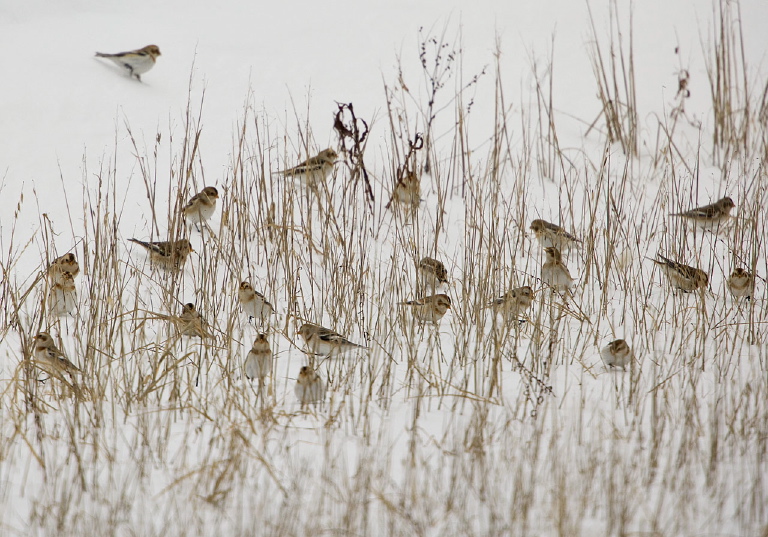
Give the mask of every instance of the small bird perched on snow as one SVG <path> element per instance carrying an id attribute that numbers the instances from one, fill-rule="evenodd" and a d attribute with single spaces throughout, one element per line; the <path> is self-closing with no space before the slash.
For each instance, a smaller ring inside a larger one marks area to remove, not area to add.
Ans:
<path id="1" fill-rule="evenodd" d="M 339 156 L 333 149 L 329 148 L 321 151 L 318 155 L 312 157 L 292 168 L 279 172 L 286 177 L 293 177 L 298 179 L 306 185 L 311 185 L 316 183 L 325 179 L 333 168 L 334 164 Z"/>
<path id="2" fill-rule="evenodd" d="M 52 283 L 57 283 L 61 278 L 62 274 L 69 273 L 74 278 L 80 273 L 79 265 L 74 254 L 71 252 L 57 258 L 49 265 L 47 273 Z"/>
<path id="3" fill-rule="evenodd" d="M 318 355 L 323 355 L 338 354 L 358 348 L 366 349 L 367 347 L 353 343 L 338 333 L 332 330 L 313 323 L 306 323 L 299 328 L 298 334 L 302 336 L 311 352 Z"/>
<path id="4" fill-rule="evenodd" d="M 433 288 L 440 284 L 444 284 L 448 283 L 448 273 L 443 263 L 435 258 L 425 257 L 419 261 L 418 267 L 418 271 L 424 281 L 426 286 Z"/>
<path id="5" fill-rule="evenodd" d="M 632 353 L 630 347 L 624 339 L 616 339 L 610 343 L 601 350 L 601 356 L 604 362 L 607 367 L 621 367 L 623 370 L 627 364 L 629 364 L 632 358 Z"/>
<path id="6" fill-rule="evenodd" d="M 218 190 L 214 187 L 210 186 L 203 189 L 203 190 L 192 197 L 182 210 L 185 219 L 196 226 L 205 222 L 212 216 L 216 208 L 216 201 L 219 197 Z"/>
<path id="7" fill-rule="evenodd" d="M 182 239 L 175 241 L 145 242 L 132 238 L 129 241 L 139 244 L 149 252 L 150 256 L 150 261 L 163 268 L 169 269 L 174 268 L 180 268 L 184 264 L 189 253 L 194 251 L 190 243 L 187 239 Z"/>
<path id="8" fill-rule="evenodd" d="M 150 70 L 155 65 L 157 57 L 161 55 L 159 48 L 155 45 L 148 45 L 148 46 L 132 51 L 117 53 L 113 54 L 96 52 L 96 57 L 101 57 L 110 60 L 120 67 L 127 70 L 129 76 L 133 77 L 135 76 L 137 80 L 142 81 L 140 75 Z"/>
<path id="9" fill-rule="evenodd" d="M 435 323 L 439 322 L 451 306 L 451 300 L 449 296 L 445 294 L 437 294 L 418 299 L 399 303 L 399 305 L 408 306 L 417 320 L 421 322 L 430 322 Z"/>
<path id="10" fill-rule="evenodd" d="M 315 403 L 320 402 L 324 399 L 326 389 L 324 381 L 320 377 L 310 366 L 302 366 L 300 370 L 295 389 L 295 393 L 302 406 Z"/>
<path id="11" fill-rule="evenodd" d="M 564 290 L 570 288 L 573 284 L 573 279 L 569 273 L 568 269 L 562 261 L 562 253 L 555 247 L 546 247 L 544 250 L 546 254 L 547 258 L 541 269 L 541 277 L 542 281 L 551 287 L 556 290 Z"/>
<path id="12" fill-rule="evenodd" d="M 243 281 L 240 285 L 238 292 L 239 299 L 244 312 L 249 316 L 249 320 L 255 318 L 258 322 L 263 323 L 268 317 L 274 313 L 274 308 L 266 299 L 264 295 L 254 290 L 252 286 L 247 281 Z"/>
<path id="13" fill-rule="evenodd" d="M 755 290 L 755 279 L 753 275 L 745 269 L 738 267 L 732 272 L 727 281 L 728 288 L 734 297 L 745 297 L 750 300 Z"/>
<path id="14" fill-rule="evenodd" d="M 48 307 L 49 315 L 54 316 L 63 316 L 69 314 L 74 310 L 77 298 L 76 288 L 73 275 L 68 272 L 61 272 L 57 281 L 51 285 L 48 297 Z"/>
<path id="15" fill-rule="evenodd" d="M 42 368 L 55 375 L 66 373 L 73 376 L 81 373 L 81 370 L 68 360 L 64 354 L 58 349 L 52 336 L 45 332 L 40 332 L 34 338 L 34 359 Z"/>
<path id="16" fill-rule="evenodd" d="M 193 337 L 198 337 L 202 338 L 211 337 L 206 331 L 204 327 L 205 322 L 193 303 L 187 303 L 182 306 L 182 311 L 178 318 L 177 324 L 179 333 L 184 336 Z"/>
<path id="17" fill-rule="evenodd" d="M 661 261 L 653 259 L 654 263 L 658 264 L 666 274 L 672 286 L 679 289 L 684 292 L 689 292 L 694 291 L 700 288 L 704 288 L 708 285 L 709 281 L 707 273 L 697 268 L 673 261 L 663 256 L 658 255 Z"/>
<path id="18" fill-rule="evenodd" d="M 262 333 L 257 336 L 248 354 L 244 364 L 244 373 L 247 378 L 252 380 L 256 377 L 259 381 L 260 385 L 263 384 L 263 379 L 271 373 L 272 369 L 272 353 L 265 334 Z"/>
<path id="19" fill-rule="evenodd" d="M 670 215 L 680 217 L 689 220 L 704 229 L 711 230 L 716 228 L 726 223 L 730 218 L 730 212 L 736 205 L 730 197 L 724 197 L 716 202 L 705 206 L 699 207 L 680 213 L 670 213 Z"/>
<path id="20" fill-rule="evenodd" d="M 530 286 L 523 286 L 512 289 L 502 296 L 490 302 L 488 306 L 493 307 L 504 312 L 505 316 L 517 318 L 531 307 L 535 294 L 533 290 Z"/>
<path id="21" fill-rule="evenodd" d="M 541 219 L 535 219 L 530 223 L 530 228 L 534 233 L 542 248 L 552 247 L 556 248 L 561 252 L 582 242 L 580 239 L 568 232 L 563 228 L 557 225 Z"/>

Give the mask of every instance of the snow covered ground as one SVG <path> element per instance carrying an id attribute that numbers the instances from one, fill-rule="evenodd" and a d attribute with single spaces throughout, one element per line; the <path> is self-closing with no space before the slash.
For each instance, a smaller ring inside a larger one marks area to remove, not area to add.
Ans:
<path id="1" fill-rule="evenodd" d="M 296 2 L 266 7 L 252 2 L 99 2 L 85 1 L 0 3 L 3 84 L 0 102 L 0 258 L 3 312 L 0 348 L 0 535 L 523 535 L 765 535 L 768 530 L 768 375 L 766 286 L 767 126 L 765 2 L 603 2 Z M 330 387 L 323 404 L 301 409 L 293 392 L 300 366 L 310 362 L 296 328 L 305 320 L 324 324 L 370 348 L 314 363 Z M 544 254 L 527 227 L 535 217 L 559 223 L 584 241 L 565 256 L 576 285 L 569 298 L 550 293 L 538 278 Z M 437 326 L 415 324 L 399 302 L 417 297 L 416 262 L 427 254 L 446 263 L 452 308 Z M 80 259 L 77 310 L 59 319 L 47 314 L 47 262 L 71 250 Z M 83 373 L 74 389 L 30 362 L 31 337 L 48 330 Z M 179 275 L 154 270 L 131 238 L 159 240 L 187 232 L 195 250 Z M 342 154 L 327 184 L 313 191 L 277 174 L 327 146 Z M 387 206 L 397 173 L 417 132 L 428 142 L 409 162 L 422 178 L 419 210 Z M 668 215 L 727 196 L 737 203 L 729 227 L 716 234 L 699 231 Z M 711 282 L 704 293 L 676 294 L 650 259 L 658 253 L 703 268 Z M 351 103 L 370 131 L 363 145 L 372 201 L 347 139 L 341 143 L 333 126 L 339 103 Z M 136 82 L 92 54 L 137 48 L 152 43 L 163 51 L 156 67 Z M 261 328 L 267 330 L 276 366 L 263 394 L 242 375 L 242 362 Z M 199 233 L 177 219 L 181 205 L 206 184 L 222 194 L 209 230 Z M 485 305 L 519 284 L 536 288 L 536 300 L 525 324 L 508 323 Z M 248 279 L 273 302 L 278 313 L 266 328 L 249 323 L 237 303 L 237 287 Z M 197 304 L 213 338 L 178 338 L 172 321 L 187 301 Z M 614 338 L 627 338 L 637 357 L 626 371 L 605 369 L 598 350 Z M 739 265 L 760 276 L 752 301 L 731 297 L 724 280 Z M 606 126 L 608 100 L 617 112 L 620 137 Z"/>

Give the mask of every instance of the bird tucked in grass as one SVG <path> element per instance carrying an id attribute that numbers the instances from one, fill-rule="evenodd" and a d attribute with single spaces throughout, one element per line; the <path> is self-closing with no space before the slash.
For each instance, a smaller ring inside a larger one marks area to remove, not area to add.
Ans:
<path id="1" fill-rule="evenodd" d="M 654 263 L 660 266 L 667 276 L 671 285 L 675 288 L 679 289 L 684 292 L 689 292 L 704 288 L 709 284 L 709 278 L 706 272 L 697 268 L 673 261 L 663 256 L 659 255 L 660 260 L 653 259 Z"/>
<path id="2" fill-rule="evenodd" d="M 309 350 L 313 353 L 319 355 L 325 355 L 338 354 L 359 348 L 364 349 L 367 347 L 353 343 L 340 334 L 332 330 L 313 323 L 306 323 L 300 327 L 298 333 L 305 341 Z"/>
<path id="3" fill-rule="evenodd" d="M 724 197 L 714 203 L 679 213 L 672 213 L 669 215 L 683 218 L 694 223 L 700 227 L 707 230 L 713 230 L 725 224 L 731 218 L 730 212 L 736 205 L 730 197 Z"/>

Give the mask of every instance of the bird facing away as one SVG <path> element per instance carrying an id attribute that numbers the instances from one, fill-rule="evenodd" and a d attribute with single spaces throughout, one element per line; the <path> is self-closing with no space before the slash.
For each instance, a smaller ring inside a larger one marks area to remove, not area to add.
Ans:
<path id="1" fill-rule="evenodd" d="M 73 376 L 81 373 L 81 370 L 68 360 L 64 354 L 58 349 L 52 336 L 45 332 L 40 332 L 34 338 L 34 359 L 40 366 L 51 374 L 58 375 L 62 373 L 66 373 Z"/>
<path id="2" fill-rule="evenodd" d="M 542 281 L 551 287 L 556 290 L 564 290 L 570 288 L 573 284 L 573 280 L 567 268 L 562 261 L 562 253 L 555 247 L 547 247 L 544 250 L 547 258 L 541 269 L 541 277 Z"/>
<path id="3" fill-rule="evenodd" d="M 76 288 L 73 275 L 67 271 L 59 274 L 59 278 L 50 288 L 48 299 L 48 311 L 51 316 L 63 316 L 69 314 L 75 309 L 77 298 Z"/>
<path id="4" fill-rule="evenodd" d="M 253 289 L 249 282 L 243 281 L 240 285 L 238 292 L 239 299 L 244 312 L 249 316 L 249 320 L 255 318 L 258 322 L 263 323 L 268 317 L 274 313 L 274 308 L 266 299 L 264 295 Z"/>
<path id="5" fill-rule="evenodd" d="M 660 266 L 667 276 L 671 285 L 676 288 L 687 293 L 707 286 L 709 282 L 708 274 L 702 270 L 680 263 L 671 260 L 663 256 L 657 255 L 661 260 L 653 260 L 656 264 Z"/>
<path id="6" fill-rule="evenodd" d="M 512 289 L 502 296 L 490 302 L 488 306 L 492 307 L 504 312 L 505 316 L 517 318 L 531 307 L 535 294 L 533 290 L 530 286 L 523 286 Z"/>
<path id="7" fill-rule="evenodd" d="M 185 219 L 196 226 L 209 220 L 215 211 L 216 207 L 216 201 L 219 197 L 218 190 L 214 187 L 210 186 L 204 188 L 202 191 L 193 196 L 183 208 L 183 214 Z"/>
<path id="8" fill-rule="evenodd" d="M 302 336 L 311 352 L 318 355 L 325 355 L 338 354 L 358 348 L 366 349 L 367 347 L 353 343 L 340 334 L 332 330 L 316 324 L 306 323 L 299 328 L 298 334 Z"/>
<path id="9" fill-rule="evenodd" d="M 306 185 L 311 185 L 324 180 L 328 175 L 332 169 L 339 155 L 333 149 L 329 148 L 322 151 L 317 155 L 306 160 L 294 167 L 281 172 L 283 176 L 296 178 Z"/>
<path id="10" fill-rule="evenodd" d="M 578 245 L 582 241 L 572 234 L 568 232 L 563 228 L 557 225 L 541 219 L 536 219 L 531 222 L 530 227 L 540 244 L 542 248 L 554 247 L 562 252 L 571 247 Z"/>
<path id="11" fill-rule="evenodd" d="M 444 284 L 448 283 L 448 273 L 443 263 L 435 258 L 425 257 L 419 261 L 418 267 L 418 271 L 427 286 L 433 288 L 440 284 Z"/>
<path id="12" fill-rule="evenodd" d="M 179 333 L 184 336 L 193 337 L 198 337 L 202 338 L 211 337 L 206 331 L 204 326 L 205 322 L 193 303 L 187 303 L 183 305 L 181 314 L 179 315 L 177 325 Z"/>
<path id="13" fill-rule="evenodd" d="M 295 389 L 295 393 L 302 407 L 308 404 L 312 404 L 322 402 L 325 396 L 326 387 L 324 382 L 320 376 L 313 369 L 308 366 L 302 366 L 300 370 Z"/>
<path id="14" fill-rule="evenodd" d="M 751 300 L 755 287 L 755 279 L 753 275 L 743 268 L 739 267 L 732 272 L 727 281 L 728 288 L 732 295 L 737 298 L 744 297 Z"/>
<path id="15" fill-rule="evenodd" d="M 104 58 L 113 62 L 121 68 L 125 69 L 131 77 L 136 77 L 137 80 L 141 81 L 140 75 L 150 70 L 155 65 L 157 57 L 161 55 L 159 48 L 155 45 L 148 45 L 148 46 L 132 51 L 117 53 L 113 54 L 96 52 L 96 57 Z"/>
<path id="16" fill-rule="evenodd" d="M 264 378 L 268 376 L 272 371 L 272 353 L 266 335 L 262 333 L 257 336 L 248 354 L 244 363 L 244 374 L 249 380 L 258 379 L 262 385 Z"/>
<path id="17" fill-rule="evenodd" d="M 675 216 L 683 218 L 690 221 L 707 230 L 711 230 L 725 224 L 730 218 L 730 212 L 736 205 L 730 197 L 724 197 L 716 202 L 705 206 L 699 207 L 680 213 L 671 213 L 671 216 Z"/>
<path id="18" fill-rule="evenodd" d="M 438 323 L 451 307 L 451 300 L 449 296 L 445 294 L 437 294 L 418 299 L 399 303 L 399 305 L 407 306 L 413 314 L 414 318 L 421 322 L 427 322 Z"/>
<path id="19" fill-rule="evenodd" d="M 419 205 L 421 200 L 420 195 L 420 179 L 418 173 L 407 169 L 395 186 L 390 200 L 385 208 L 388 208 L 394 202 L 407 207 L 415 208 Z"/>
<path id="20" fill-rule="evenodd" d="M 69 273 L 74 279 L 79 273 L 80 269 L 75 254 L 70 252 L 56 259 L 49 265 L 47 273 L 52 283 L 60 282 L 62 274 Z"/>
<path id="21" fill-rule="evenodd" d="M 601 356 L 604 362 L 607 367 L 620 367 L 623 369 L 629 364 L 632 358 L 632 352 L 627 342 L 623 339 L 616 339 L 604 347 L 601 351 Z"/>
<path id="22" fill-rule="evenodd" d="M 184 264 L 189 253 L 194 251 L 190 243 L 187 239 L 182 239 L 175 241 L 145 242 L 131 237 L 130 241 L 139 244 L 149 252 L 150 256 L 150 261 L 161 268 L 170 269 L 178 269 Z"/>

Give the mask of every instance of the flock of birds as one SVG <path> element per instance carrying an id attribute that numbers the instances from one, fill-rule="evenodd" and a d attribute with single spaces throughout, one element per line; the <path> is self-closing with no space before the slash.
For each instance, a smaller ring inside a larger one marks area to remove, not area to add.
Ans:
<path id="1" fill-rule="evenodd" d="M 563 253 L 583 242 L 560 226 L 537 218 L 529 226 L 546 254 L 540 273 L 541 282 L 555 292 L 567 292 L 575 283 L 563 259 Z M 439 287 L 448 283 L 448 273 L 443 262 L 426 256 L 417 265 L 423 288 L 431 289 L 433 294 L 399 304 L 409 309 L 417 321 L 423 323 L 438 323 L 451 307 L 451 297 L 445 293 L 435 293 Z M 50 284 L 47 302 L 50 316 L 62 316 L 72 312 L 76 303 L 75 277 L 81 272 L 75 254 L 67 253 L 50 263 L 47 273 Z M 350 350 L 368 348 L 352 342 L 334 330 L 312 323 L 304 323 L 297 332 L 303 339 L 310 357 L 337 355 Z M 180 270 L 193 249 L 188 239 L 151 242 L 130 238 L 148 252 L 151 264 L 166 270 Z M 73 379 L 82 372 L 58 348 L 53 337 L 44 331 L 35 336 L 34 359 L 43 369 L 60 378 L 63 372 Z M 672 287 L 686 293 L 705 289 L 710 281 L 706 271 L 658 255 L 658 259 L 652 259 L 666 275 Z M 704 229 L 716 232 L 728 223 L 735 204 L 731 198 L 725 197 L 715 203 L 670 215 L 688 220 Z M 326 179 L 339 157 L 335 150 L 329 148 L 280 174 L 299 180 L 307 187 Z M 255 339 L 243 365 L 243 372 L 248 379 L 258 379 L 260 389 L 273 369 L 273 356 L 266 334 L 260 333 Z M 137 79 L 152 67 L 160 53 L 158 47 L 151 45 L 135 51 L 112 54 L 96 53 L 100 57 L 110 59 Z M 519 320 L 532 305 L 535 295 L 532 287 L 522 285 L 487 304 L 504 314 L 505 318 Z M 182 211 L 186 221 L 196 226 L 203 226 L 214 215 L 219 194 L 215 187 L 209 186 L 191 198 Z M 311 358 L 309 364 L 301 367 L 295 387 L 295 394 L 302 405 L 324 400 L 326 387 Z M 276 312 L 272 304 L 246 280 L 238 288 L 239 301 L 245 315 L 263 324 Z M 172 317 L 181 336 L 209 338 L 203 318 L 193 303 L 186 303 L 177 317 Z M 418 207 L 421 184 L 416 173 L 408 172 L 396 184 L 389 205 L 394 202 Z M 625 368 L 633 359 L 632 349 L 624 339 L 616 339 L 600 350 L 605 366 Z M 756 279 L 748 270 L 738 267 L 726 281 L 732 296 L 752 298 Z"/>

